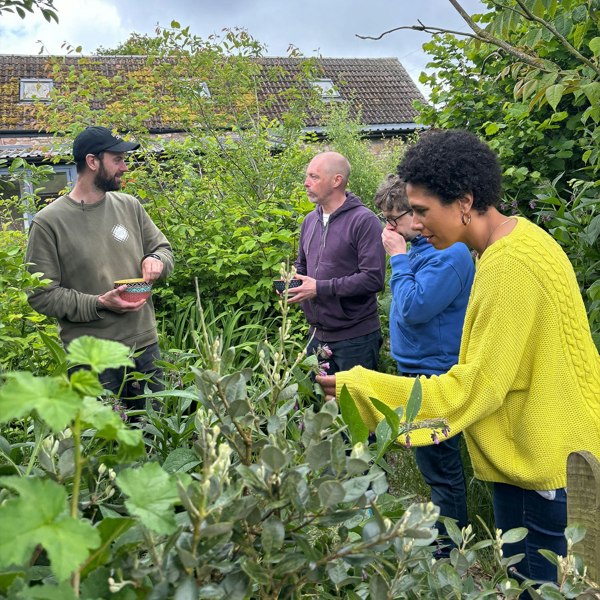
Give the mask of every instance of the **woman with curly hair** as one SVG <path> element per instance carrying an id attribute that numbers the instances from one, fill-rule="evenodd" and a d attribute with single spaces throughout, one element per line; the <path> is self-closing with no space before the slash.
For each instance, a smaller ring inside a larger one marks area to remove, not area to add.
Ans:
<path id="1" fill-rule="evenodd" d="M 566 555 L 566 464 L 569 453 L 585 449 L 600 457 L 600 357 L 592 338 L 586 313 L 573 268 L 564 252 L 548 233 L 524 218 L 503 216 L 496 208 L 501 196 L 501 168 L 496 154 L 476 136 L 465 131 L 445 130 L 427 133 L 406 154 L 398 167 L 413 213 L 412 227 L 439 250 L 461 241 L 477 252 L 479 259 L 464 322 L 458 364 L 445 374 L 420 378 L 424 397 L 418 419 L 446 418 L 452 435 L 464 433 L 476 477 L 493 483 L 493 502 L 496 526 L 504 531 L 521 526 L 529 530 L 523 541 L 505 546 L 505 555 L 525 554 L 516 567 L 523 576 L 536 580 L 556 580 L 556 567 L 537 551 L 546 549 Z M 377 373 L 359 367 L 328 377 L 317 377 L 326 394 L 334 396 L 346 385 L 364 420 L 372 430 L 383 417 L 369 399 L 375 397 L 393 408 L 406 404 L 414 381 L 409 378 Z M 410 433 L 412 445 L 432 444 L 431 432 L 421 429 Z"/>

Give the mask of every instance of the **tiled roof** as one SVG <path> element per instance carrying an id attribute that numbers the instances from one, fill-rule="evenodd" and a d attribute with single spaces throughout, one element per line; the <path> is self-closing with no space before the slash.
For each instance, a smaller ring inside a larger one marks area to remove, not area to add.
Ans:
<path id="1" fill-rule="evenodd" d="M 350 100 L 355 108 L 360 108 L 362 112 L 362 121 L 367 125 L 384 125 L 413 124 L 417 114 L 412 104 L 415 99 L 424 100 L 422 95 L 400 62 L 394 58 L 363 59 L 323 58 L 316 61 L 323 73 L 323 77 L 331 79 L 343 98 Z M 300 72 L 303 59 L 281 58 L 263 58 L 259 61 L 266 66 L 281 67 L 284 72 L 295 75 Z M 289 78 L 283 78 L 273 81 L 265 80 L 264 91 L 270 93 L 281 93 L 289 83 Z M 309 125 L 318 125 L 314 122 Z"/>
<path id="2" fill-rule="evenodd" d="M 396 131 L 413 129 L 416 113 L 412 105 L 415 99 L 424 100 L 422 95 L 399 61 L 394 58 L 362 59 L 323 58 L 313 59 L 322 71 L 322 77 L 331 79 L 345 101 L 349 101 L 353 114 L 359 108 L 362 112 L 362 120 L 371 131 Z M 21 136 L 40 132 L 40 127 L 34 122 L 32 104 L 19 101 L 19 81 L 24 78 L 53 79 L 50 60 L 58 57 L 13 55 L 0 55 L 0 136 Z M 292 85 L 294 76 L 299 75 L 306 59 L 264 57 L 253 59 L 265 68 L 260 77 L 259 99 L 269 98 L 273 99 L 265 108 L 267 117 L 279 117 L 285 109 L 286 101 L 282 93 Z M 134 72 L 139 75 L 146 62 L 146 56 L 104 56 L 86 57 L 66 56 L 59 58 L 66 68 L 73 66 L 77 68 L 81 61 L 85 61 L 87 69 L 97 70 L 99 76 L 112 77 Z M 153 118 L 149 123 L 150 132 L 178 129 L 158 118 Z M 306 124 L 313 127 L 321 125 L 315 117 Z M 102 107 L 92 101 L 92 106 Z"/>

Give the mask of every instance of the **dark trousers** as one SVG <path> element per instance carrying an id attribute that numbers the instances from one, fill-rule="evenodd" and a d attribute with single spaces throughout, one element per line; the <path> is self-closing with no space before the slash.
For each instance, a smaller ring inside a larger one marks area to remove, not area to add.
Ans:
<path id="1" fill-rule="evenodd" d="M 557 575 L 556 567 L 537 551 L 541 549 L 550 550 L 561 556 L 567 556 L 567 543 L 564 533 L 567 523 L 567 493 L 565 489 L 557 489 L 555 500 L 549 500 L 534 491 L 503 483 L 494 483 L 493 502 L 496 529 L 500 529 L 504 532 L 517 527 L 525 527 L 529 531 L 523 541 L 503 546 L 504 557 L 525 553 L 523 560 L 515 565 L 516 570 L 526 577 L 540 581 L 556 581 Z"/>
<path id="2" fill-rule="evenodd" d="M 415 456 L 417 465 L 424 479 L 431 489 L 431 501 L 440 508 L 440 516 L 449 517 L 456 520 L 459 528 L 465 527 L 468 523 L 467 498 L 466 484 L 460 449 L 460 442 L 462 434 L 458 434 L 435 445 L 415 448 Z M 437 527 L 441 536 L 447 536 L 447 531 L 443 523 L 438 522 Z M 419 377 L 418 373 L 402 373 L 408 377 Z M 450 548 L 455 544 L 450 540 L 444 540 Z M 449 554 L 447 550 L 440 550 L 443 555 Z"/>
<path id="3" fill-rule="evenodd" d="M 436 445 L 415 448 L 415 456 L 418 467 L 425 481 L 431 488 L 431 501 L 440 508 L 440 515 L 455 519 L 459 528 L 465 527 L 468 523 L 466 485 L 460 450 L 460 441 L 462 434 L 457 435 L 445 440 Z M 446 536 L 446 529 L 442 523 L 438 522 L 437 526 L 441 535 Z"/>
<path id="4" fill-rule="evenodd" d="M 369 334 L 345 340 L 332 342 L 324 342 L 319 340 L 315 337 L 312 338 L 307 347 L 307 355 L 309 356 L 313 354 L 319 345 L 327 345 L 332 352 L 331 358 L 321 360 L 329 363 L 327 374 L 332 375 L 338 372 L 348 370 L 356 366 L 361 366 L 373 370 L 377 369 L 379 358 L 379 353 L 382 343 L 382 338 L 381 331 L 378 330 Z"/>
<path id="5" fill-rule="evenodd" d="M 155 361 L 160 359 L 160 350 L 158 344 L 154 343 L 142 349 L 140 354 L 134 357 L 135 368 L 127 368 L 107 369 L 100 374 L 100 382 L 104 388 L 123 399 L 127 408 L 140 410 L 145 408 L 145 398 L 132 399 L 136 396 L 139 396 L 147 385 L 153 393 L 164 390 L 164 386 L 162 382 L 163 370 L 155 365 Z M 125 381 L 127 374 L 134 370 L 151 378 L 147 381 L 143 380 L 131 380 Z"/>

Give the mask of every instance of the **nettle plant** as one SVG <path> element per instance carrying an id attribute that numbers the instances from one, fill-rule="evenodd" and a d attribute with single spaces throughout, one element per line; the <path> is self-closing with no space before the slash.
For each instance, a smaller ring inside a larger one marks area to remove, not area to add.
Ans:
<path id="1" fill-rule="evenodd" d="M 432 503 L 409 506 L 387 493 L 384 454 L 389 445 L 422 425 L 441 430 L 445 422 L 416 423 L 421 391 L 417 383 L 404 414 L 376 403 L 384 417 L 377 431 L 377 443 L 367 446 L 367 432 L 346 389 L 338 400 L 316 404 L 308 373 L 316 361 L 288 349 L 289 323 L 286 293 L 280 299 L 282 316 L 278 340 L 260 342 L 255 366 L 238 369 L 235 348 L 226 347 L 201 319 L 197 342 L 201 360 L 192 368 L 194 383 L 148 396 L 145 420 L 129 425 L 104 399 L 97 375 L 106 368 L 132 365 L 127 349 L 118 343 L 85 337 L 71 343 L 66 358 L 69 365 L 87 366 L 68 377 L 36 377 L 26 372 L 8 374 L 0 392 L 0 421 L 27 432 L 14 443 L 12 437 L 0 437 L 0 594 L 7 598 L 114 599 L 169 598 L 441 598 L 456 597 L 483 598 L 500 593 L 515 599 L 527 586 L 510 577 L 509 568 L 519 559 L 502 557 L 502 545 L 522 538 L 524 530 L 490 533 L 490 539 L 476 542 L 470 527 L 461 532 L 450 520 L 445 524 L 457 546 L 448 560 L 432 560 L 439 511 Z M 552 556 L 564 573 L 563 588 L 575 594 L 583 589 L 582 567 L 571 556 L 568 563 Z M 479 549 L 492 547 L 498 574 L 488 580 L 478 580 L 472 575 Z M 173 421 L 172 402 L 180 402 L 178 418 L 190 435 L 168 437 L 164 423 Z M 538 597 L 555 599 L 560 592 L 552 585 Z M 165 414 L 158 414 L 152 405 L 159 396 L 164 402 Z M 155 439 L 161 433 L 163 452 L 156 452 Z M 582 533 L 576 530 L 570 534 L 577 542 Z"/>

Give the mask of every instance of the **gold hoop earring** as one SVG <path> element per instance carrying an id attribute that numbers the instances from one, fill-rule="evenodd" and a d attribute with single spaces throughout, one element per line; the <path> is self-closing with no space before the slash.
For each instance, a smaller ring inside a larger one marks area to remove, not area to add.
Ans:
<path id="1" fill-rule="evenodd" d="M 463 212 L 461 212 L 461 222 L 464 226 L 468 226 L 471 222 L 472 218 L 470 213 L 466 214 Z"/>

